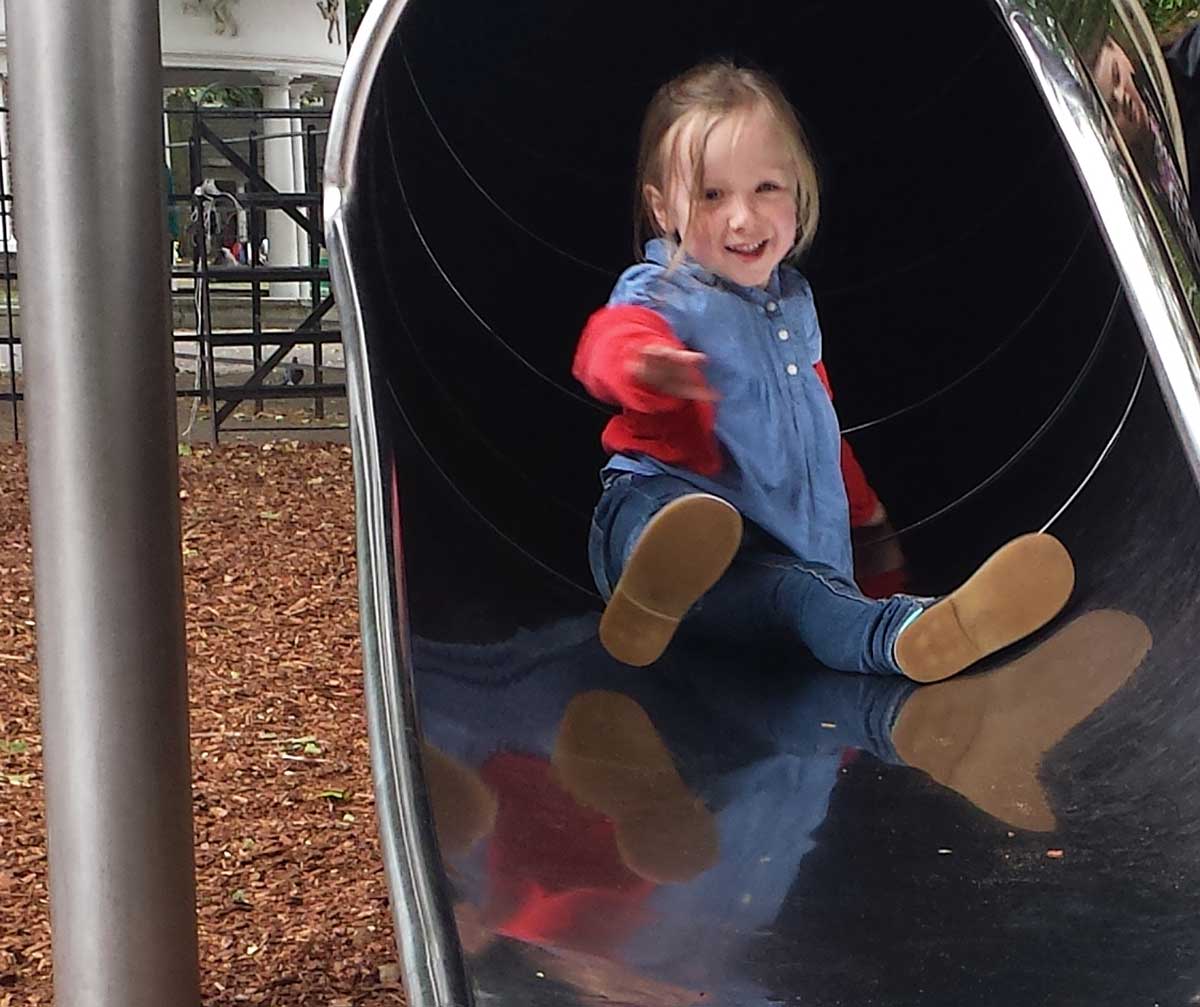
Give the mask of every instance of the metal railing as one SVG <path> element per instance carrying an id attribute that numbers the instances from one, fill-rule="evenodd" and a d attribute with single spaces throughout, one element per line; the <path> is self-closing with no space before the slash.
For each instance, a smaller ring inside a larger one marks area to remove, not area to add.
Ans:
<path id="1" fill-rule="evenodd" d="M 0 392 L 0 402 L 8 403 L 6 409 L 10 414 L 13 440 L 20 440 L 21 420 L 19 403 L 24 397 L 18 383 L 19 364 L 18 360 L 20 341 L 15 320 L 14 307 L 16 292 L 14 285 L 18 279 L 12 252 L 14 231 L 13 224 L 13 201 L 9 187 L 10 167 L 5 145 L 3 166 L 0 170 L 0 250 L 3 254 L 3 268 L 4 358 L 7 365 L 7 378 L 4 390 Z M 8 122 L 8 108 L 0 108 L 0 130 L 4 130 L 7 136 Z"/>
<path id="2" fill-rule="evenodd" d="M 178 259 L 172 262 L 172 340 L 177 362 L 195 356 L 195 381 L 176 390 L 178 398 L 192 402 L 189 420 L 181 420 L 183 437 L 190 437 L 203 409 L 207 437 L 216 443 L 224 429 L 277 432 L 342 429 L 344 410 L 328 408 L 346 397 L 339 359 L 330 359 L 329 349 L 341 344 L 325 255 L 321 186 L 322 146 L 331 112 L 322 108 L 223 108 L 194 106 L 163 109 L 168 122 L 189 124 L 173 131 L 191 134 L 173 143 L 168 129 L 167 150 L 187 148 L 186 190 L 170 194 L 168 211 L 183 221 L 178 230 Z M 4 421 L 0 421 L 0 438 L 21 439 L 23 391 L 19 293 L 19 236 L 15 227 L 15 208 L 6 171 L 0 173 L 0 241 L 4 329 L 0 336 L 0 357 L 7 372 L 0 384 Z M 298 143 L 303 150 L 303 177 L 295 179 L 294 191 L 282 191 L 268 181 L 263 167 L 266 144 Z M 286 218 L 297 229 L 302 264 L 271 263 L 267 229 L 271 217 Z M 312 404 L 301 424 L 241 422 L 243 403 L 252 403 L 257 418 L 269 400 Z M 222 240 L 234 220 L 242 254 L 235 255 Z M 300 297 L 271 297 L 273 284 L 297 285 Z M 245 123 L 232 136 L 223 123 Z M 289 120 L 300 127 L 281 129 L 279 120 Z M 301 349 L 307 357 L 303 367 L 294 358 Z M 172 186 L 184 190 L 176 171 Z"/>
<path id="3" fill-rule="evenodd" d="M 189 193 L 174 196 L 173 203 L 191 207 L 186 242 L 191 268 L 175 268 L 172 278 L 192 282 L 196 334 L 176 332 L 175 343 L 194 341 L 198 344 L 196 386 L 178 394 L 198 399 L 208 406 L 211 438 L 218 441 L 221 428 L 244 401 L 253 400 L 259 414 L 266 399 L 312 399 L 316 421 L 326 420 L 326 399 L 345 397 L 345 382 L 327 380 L 324 347 L 340 343 L 340 331 L 326 323 L 333 305 L 328 267 L 321 264 L 324 245 L 318 137 L 326 133 L 329 113 L 322 109 L 216 109 L 195 107 L 170 114 L 189 116 L 192 130 L 188 143 Z M 302 192 L 279 192 L 260 168 L 265 143 L 293 142 L 293 131 L 265 133 L 258 128 L 264 119 L 300 121 L 304 154 Z M 309 265 L 280 265 L 262 257 L 267 213 L 283 214 L 296 226 L 307 247 Z M 281 282 L 307 284 L 306 313 L 300 323 L 283 330 L 264 326 L 264 285 Z M 225 255 L 222 244 L 213 248 L 212 214 L 221 200 L 232 202 L 247 224 L 245 261 L 217 265 Z M 219 348 L 249 347 L 252 372 L 238 383 L 220 383 L 216 365 Z M 205 147 L 223 159 L 244 183 L 237 195 L 218 191 L 204 172 Z M 239 292 L 246 312 L 245 325 L 214 325 L 213 291 Z M 301 344 L 311 349 L 311 380 L 306 369 L 285 365 L 285 359 Z M 247 122 L 245 136 L 223 137 L 213 125 L 220 120 Z M 283 363 L 286 371 L 283 382 L 272 377 Z M 292 430 L 296 427 L 271 425 L 271 431 Z"/>

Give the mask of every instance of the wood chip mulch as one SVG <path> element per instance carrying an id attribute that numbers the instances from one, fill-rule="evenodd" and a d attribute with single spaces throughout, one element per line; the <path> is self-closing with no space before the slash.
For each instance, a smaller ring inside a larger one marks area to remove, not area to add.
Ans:
<path id="1" fill-rule="evenodd" d="M 282 443 L 204 449 L 180 458 L 202 999 L 206 1007 L 259 1004 L 317 1007 L 383 1007 L 403 1003 L 373 812 L 358 635 L 351 458 L 344 445 Z M 22 446 L 0 445 L 0 770 L 0 1007 L 51 1005 L 52 982 L 26 476 Z"/>

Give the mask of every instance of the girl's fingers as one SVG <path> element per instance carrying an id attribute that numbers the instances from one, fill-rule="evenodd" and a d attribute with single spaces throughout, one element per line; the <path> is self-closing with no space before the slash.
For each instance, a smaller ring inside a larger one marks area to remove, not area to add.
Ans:
<path id="1" fill-rule="evenodd" d="M 631 372 L 638 381 L 658 391 L 680 398 L 701 401 L 715 401 L 718 397 L 706 383 L 698 367 L 708 358 L 702 353 L 665 347 L 648 347 L 630 365 Z"/>
<path id="2" fill-rule="evenodd" d="M 677 362 L 689 366 L 698 366 L 706 362 L 707 358 L 705 354 L 701 352 L 665 346 L 658 346 L 652 345 L 644 348 L 641 353 L 643 359 L 654 359 Z"/>
<path id="3" fill-rule="evenodd" d="M 715 402 L 719 397 L 715 391 L 702 382 L 691 382 L 673 393 L 679 397 L 695 401 Z"/>
<path id="4" fill-rule="evenodd" d="M 652 379 L 646 382 L 666 393 L 681 398 L 700 401 L 715 401 L 717 397 L 714 391 L 695 373 L 678 373 L 670 375 L 660 375 L 656 381 Z"/>

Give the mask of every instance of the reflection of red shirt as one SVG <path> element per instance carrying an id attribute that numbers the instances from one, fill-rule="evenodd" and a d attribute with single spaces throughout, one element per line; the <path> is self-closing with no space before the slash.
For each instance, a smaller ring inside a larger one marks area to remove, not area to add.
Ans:
<path id="1" fill-rule="evenodd" d="M 498 813 L 487 856 L 491 900 L 487 912 L 497 932 L 531 943 L 569 948 L 597 955 L 609 954 L 646 920 L 643 905 L 655 886 L 633 874 L 620 860 L 611 819 L 580 805 L 554 780 L 552 768 L 546 758 L 523 753 L 502 752 L 490 757 L 481 768 L 481 777 L 498 797 Z"/>
<path id="2" fill-rule="evenodd" d="M 611 454 L 623 452 L 641 453 L 710 477 L 721 469 L 720 454 L 714 431 L 715 411 L 712 403 L 681 399 L 646 387 L 634 378 L 628 364 L 645 347 L 655 345 L 685 349 L 665 318 L 647 307 L 623 305 L 603 308 L 592 315 L 583 332 L 574 361 L 573 374 L 596 398 L 622 407 L 622 413 L 609 421 L 602 435 L 602 447 Z M 841 467 L 849 502 L 851 527 L 865 526 L 878 511 L 880 502 L 846 440 L 842 439 Z M 822 361 L 814 367 L 832 400 L 833 393 Z"/>

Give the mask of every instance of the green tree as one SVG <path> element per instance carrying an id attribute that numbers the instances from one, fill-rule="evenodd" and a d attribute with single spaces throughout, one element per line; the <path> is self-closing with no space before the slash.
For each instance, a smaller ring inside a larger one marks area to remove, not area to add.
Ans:
<path id="1" fill-rule="evenodd" d="M 349 38 L 353 39 L 371 0 L 347 0 L 346 11 Z"/>
<path id="2" fill-rule="evenodd" d="M 1195 0 L 1143 0 L 1143 5 L 1155 29 L 1160 32 L 1165 32 L 1177 26 L 1186 18 L 1195 18 L 1200 7 L 1200 3 Z"/>

